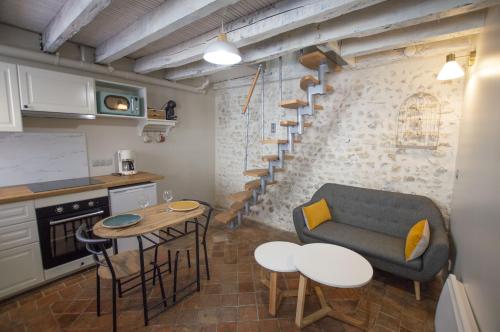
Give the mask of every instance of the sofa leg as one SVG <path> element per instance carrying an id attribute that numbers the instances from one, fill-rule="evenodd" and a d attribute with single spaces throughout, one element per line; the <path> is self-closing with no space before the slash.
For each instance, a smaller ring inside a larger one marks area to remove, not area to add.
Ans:
<path id="1" fill-rule="evenodd" d="M 417 301 L 420 301 L 421 299 L 421 283 L 418 281 L 414 281 L 415 296 Z"/>

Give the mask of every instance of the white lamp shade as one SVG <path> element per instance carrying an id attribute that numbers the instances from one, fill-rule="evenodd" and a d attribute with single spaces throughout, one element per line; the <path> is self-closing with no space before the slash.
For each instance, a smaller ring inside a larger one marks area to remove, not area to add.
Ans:
<path id="1" fill-rule="evenodd" d="M 438 80 L 449 80 L 457 78 L 464 76 L 464 72 L 460 65 L 454 60 L 450 61 L 447 61 L 439 73 L 437 77 Z"/>
<path id="2" fill-rule="evenodd" d="M 225 36 L 210 44 L 205 51 L 203 57 L 207 62 L 213 63 L 219 65 L 232 65 L 241 62 L 241 55 L 239 51 L 232 43 L 228 42 L 225 37 Z"/>

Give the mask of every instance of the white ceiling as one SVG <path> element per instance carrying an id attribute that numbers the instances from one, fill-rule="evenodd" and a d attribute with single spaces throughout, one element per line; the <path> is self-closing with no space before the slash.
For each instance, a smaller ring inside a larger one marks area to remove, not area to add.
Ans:
<path id="1" fill-rule="evenodd" d="M 94 20 L 80 30 L 70 41 L 94 47 L 118 33 L 135 21 L 168 0 L 112 0 L 110 5 L 97 15 Z M 242 0 L 237 3 L 203 18 L 194 23 L 175 32 L 129 55 L 133 59 L 153 53 L 172 46 L 219 27 L 223 18 L 225 22 L 229 22 L 268 6 L 279 0 Z M 0 0 L 0 22 L 36 32 L 41 33 L 66 1 L 79 1 L 77 0 Z"/>

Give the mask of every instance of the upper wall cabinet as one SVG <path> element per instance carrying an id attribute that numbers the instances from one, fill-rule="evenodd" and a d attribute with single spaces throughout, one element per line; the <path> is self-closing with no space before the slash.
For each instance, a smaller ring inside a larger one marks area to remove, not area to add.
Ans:
<path id="1" fill-rule="evenodd" d="M 21 110 L 19 100 L 18 80 L 18 76 L 15 64 L 12 64 L 0 62 L 0 132 L 15 131 L 22 131 L 22 123 Z"/>
<path id="2" fill-rule="evenodd" d="M 95 84 L 93 78 L 74 75 L 53 71 L 18 65 L 21 107 L 24 112 L 29 112 L 32 116 L 39 112 L 47 112 L 60 113 L 57 115 L 84 115 L 95 116 L 96 112 L 95 95 Z"/>

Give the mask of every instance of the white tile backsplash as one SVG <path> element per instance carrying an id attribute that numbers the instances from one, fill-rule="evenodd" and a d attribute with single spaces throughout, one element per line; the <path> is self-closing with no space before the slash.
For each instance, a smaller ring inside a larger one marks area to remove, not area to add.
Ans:
<path id="1" fill-rule="evenodd" d="M 86 138 L 84 133 L 0 133 L 0 186 L 6 186 L 22 184 L 57 180 L 89 176 L 89 171 L 87 153 Z"/>

